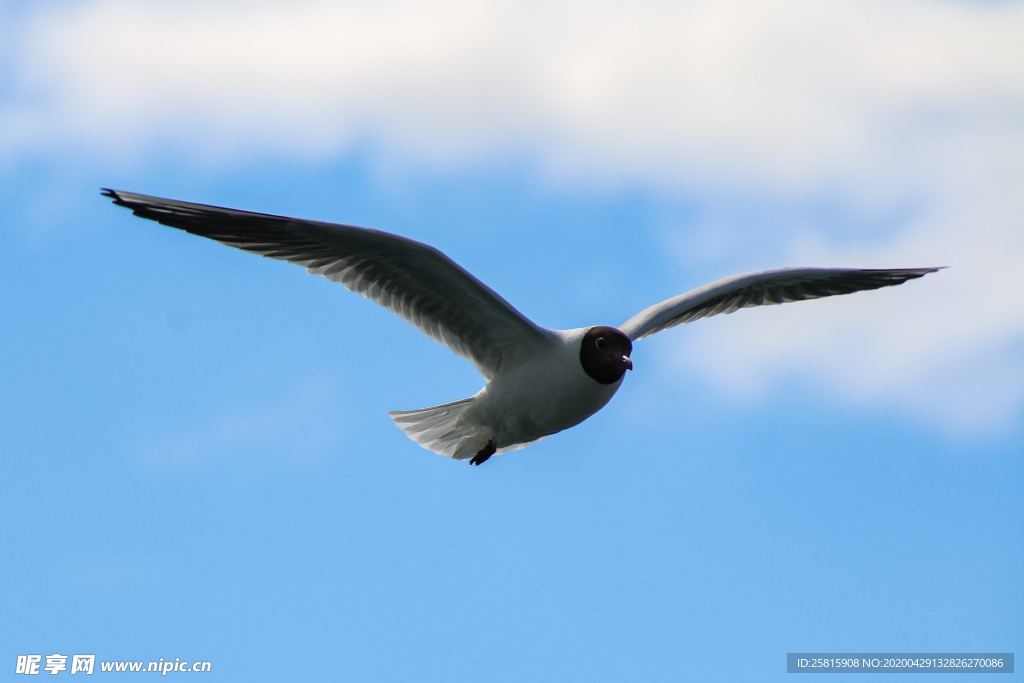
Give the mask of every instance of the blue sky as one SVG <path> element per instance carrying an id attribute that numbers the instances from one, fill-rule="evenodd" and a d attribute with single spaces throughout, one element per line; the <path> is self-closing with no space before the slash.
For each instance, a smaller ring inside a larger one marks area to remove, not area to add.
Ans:
<path id="1" fill-rule="evenodd" d="M 293 5 L 85 1 L 73 3 L 0 3 L 0 182 L 3 310 L 0 429 L 4 553 L 0 562 L 0 670 L 13 678 L 16 654 L 94 653 L 101 659 L 211 659 L 210 680 L 535 681 L 784 680 L 786 651 L 1021 651 L 1024 644 L 1024 322 L 1019 179 L 1024 168 L 1023 7 L 1018 3 L 780 3 L 770 14 L 751 2 L 555 6 L 539 16 L 505 3 L 369 6 L 314 2 Z M 735 271 L 784 265 L 951 266 L 949 271 L 894 289 L 713 318 L 646 339 L 634 352 L 635 371 L 609 406 L 579 427 L 475 468 L 424 452 L 393 426 L 385 413 L 468 397 L 482 382 L 471 366 L 382 309 L 302 270 L 137 220 L 99 197 L 100 186 L 372 226 L 435 244 L 541 324 L 559 328 L 618 323 L 648 304 Z"/>

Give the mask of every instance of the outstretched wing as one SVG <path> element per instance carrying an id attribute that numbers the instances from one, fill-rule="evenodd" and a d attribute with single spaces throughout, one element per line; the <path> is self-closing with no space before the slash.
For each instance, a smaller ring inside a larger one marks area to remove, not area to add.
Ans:
<path id="1" fill-rule="evenodd" d="M 488 380 L 513 358 L 531 351 L 535 346 L 553 342 L 554 334 L 528 320 L 509 303 L 437 249 L 409 239 L 377 230 L 249 212 L 106 189 L 102 192 L 117 204 L 129 208 L 135 215 L 252 252 L 305 266 L 309 273 L 322 275 L 384 306 L 457 353 L 471 360 Z"/>
<path id="2" fill-rule="evenodd" d="M 741 308 L 811 299 L 897 285 L 941 269 L 929 266 L 925 268 L 891 269 L 820 268 L 786 268 L 739 275 L 725 278 L 658 303 L 636 314 L 620 326 L 621 330 L 634 341 L 673 326 L 722 313 L 731 313 Z"/>

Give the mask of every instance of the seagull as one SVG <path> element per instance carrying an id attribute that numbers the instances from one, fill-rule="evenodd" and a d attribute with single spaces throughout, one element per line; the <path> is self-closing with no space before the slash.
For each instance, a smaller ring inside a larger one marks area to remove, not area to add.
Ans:
<path id="1" fill-rule="evenodd" d="M 607 405 L 632 367 L 633 342 L 680 324 L 748 307 L 819 298 L 897 285 L 941 269 L 936 267 L 891 269 L 831 268 L 784 268 L 731 276 L 678 295 L 644 309 L 616 327 L 602 325 L 566 330 L 547 329 L 529 320 L 502 297 L 434 247 L 395 234 L 367 228 L 244 211 L 103 188 L 101 193 L 141 217 L 268 257 L 298 264 L 382 305 L 471 362 L 486 380 L 486 385 L 469 398 L 422 409 L 393 411 L 388 415 L 406 435 L 421 446 L 442 455 L 480 465 L 493 455 L 514 450 L 579 424 Z"/>

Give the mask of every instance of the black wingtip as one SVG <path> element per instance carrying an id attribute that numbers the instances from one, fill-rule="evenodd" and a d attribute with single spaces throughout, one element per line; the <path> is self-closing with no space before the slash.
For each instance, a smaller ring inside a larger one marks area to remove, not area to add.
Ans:
<path id="1" fill-rule="evenodd" d="M 906 279 L 900 281 L 904 282 L 908 280 L 920 278 L 926 275 L 947 269 L 950 266 L 934 266 L 930 267 L 922 267 L 902 269 L 894 269 L 890 271 L 894 274 L 899 274 Z"/>
<path id="2" fill-rule="evenodd" d="M 101 195 L 112 199 L 115 204 L 122 205 L 124 204 L 123 200 L 118 191 L 113 189 L 103 187 L 105 188 L 101 188 Z"/>
<path id="3" fill-rule="evenodd" d="M 925 275 L 941 271 L 949 268 L 949 266 L 942 265 L 944 266 L 939 266 L 923 268 L 917 269 L 919 273 L 916 277 L 921 277 Z"/>

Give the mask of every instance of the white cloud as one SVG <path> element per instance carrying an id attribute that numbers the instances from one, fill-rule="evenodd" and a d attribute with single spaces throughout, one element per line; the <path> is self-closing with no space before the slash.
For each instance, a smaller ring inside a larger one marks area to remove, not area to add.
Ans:
<path id="1" fill-rule="evenodd" d="M 669 195 L 680 190 L 723 208 L 736 196 L 749 203 L 798 205 L 828 196 L 855 215 L 907 204 L 919 210 L 886 230 L 836 235 L 798 226 L 773 231 L 767 253 L 719 253 L 721 265 L 807 263 L 886 265 L 950 264 L 954 268 L 904 290 L 851 297 L 848 301 L 746 312 L 727 323 L 734 337 L 723 344 L 717 324 L 691 328 L 702 362 L 685 368 L 723 386 L 765 383 L 777 376 L 804 372 L 851 400 L 903 405 L 960 429 L 985 428 L 1018 418 L 1024 396 L 1020 347 L 1024 338 L 1020 180 L 1024 169 L 1024 4 L 915 0 L 817 0 L 613 3 L 413 2 L 147 2 L 88 0 L 37 10 L 20 23 L 12 51 L 19 79 L 13 96 L 0 106 L 0 158 L 52 147 L 139 159 L 155 148 L 167 148 L 203 164 L 266 155 L 329 157 L 344 153 L 357 144 L 392 162 L 467 169 L 504 156 L 529 160 L 540 173 L 558 181 L 651 187 Z M 705 248 L 751 241 L 759 228 L 723 218 L 700 239 Z"/>
<path id="2" fill-rule="evenodd" d="M 139 143 L 194 144 L 195 151 L 333 154 L 366 137 L 393 154 L 434 163 L 530 150 L 546 166 L 590 175 L 596 166 L 613 180 L 631 179 L 659 184 L 748 182 L 759 188 L 813 187 L 824 181 L 874 178 L 928 137 L 915 132 L 922 124 L 938 131 L 1016 124 L 1024 105 L 1023 6 L 931 1 L 851 0 L 766 3 L 744 0 L 634 4 L 563 2 L 544 6 L 507 2 L 258 3 L 88 1 L 41 11 L 24 27 L 20 53 L 24 89 L 38 101 L 39 125 L 57 140 L 137 153 Z"/>
<path id="3" fill-rule="evenodd" d="M 782 264 L 889 266 L 950 265 L 950 269 L 895 289 L 796 305 L 744 311 L 733 317 L 695 325 L 688 330 L 688 352 L 675 364 L 682 375 L 700 376 L 740 394 L 764 395 L 784 377 L 799 376 L 853 402 L 887 410 L 894 406 L 914 412 L 928 422 L 960 434 L 1020 426 L 1024 396 L 1024 234 L 1024 194 L 1019 186 L 1024 175 L 1024 137 L 971 134 L 938 141 L 925 157 L 911 162 L 925 205 L 898 230 L 879 239 L 829 240 L 818 232 L 795 229 L 787 233 L 780 249 L 756 261 L 750 252 L 739 254 L 743 269 Z M 684 240 L 681 252 L 696 240 L 705 259 L 728 261 L 729 244 L 706 235 L 743 232 L 734 225 L 716 225 Z"/>

